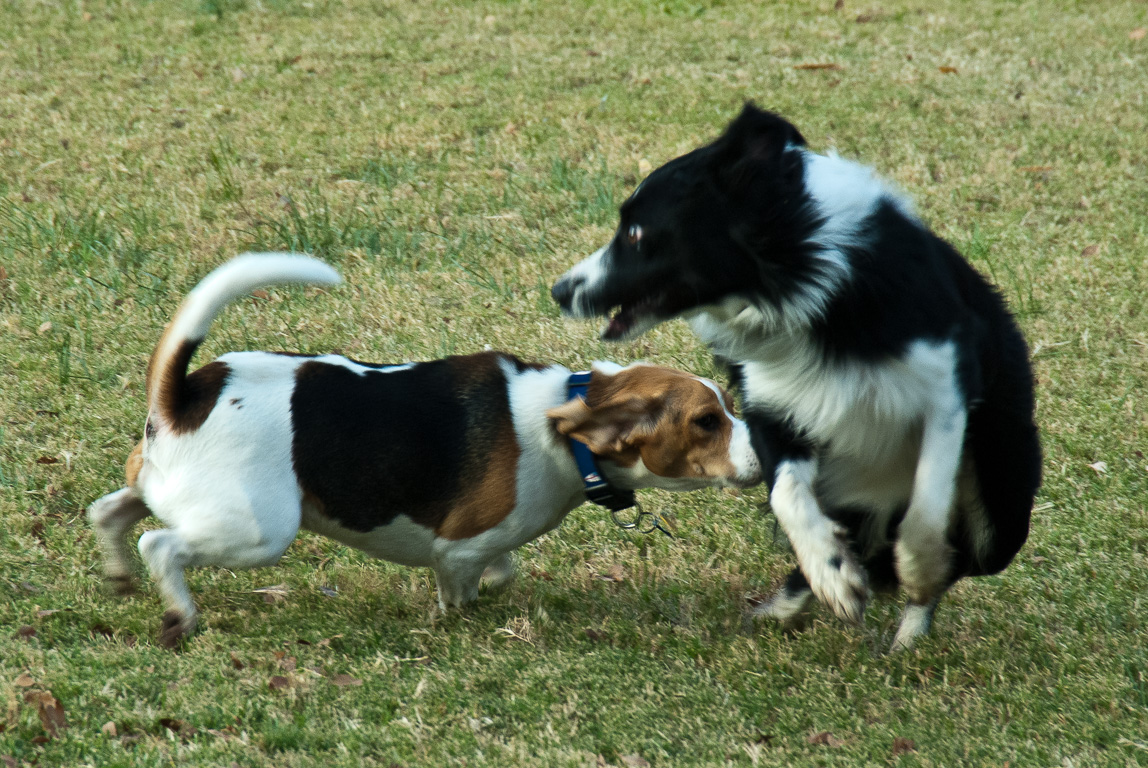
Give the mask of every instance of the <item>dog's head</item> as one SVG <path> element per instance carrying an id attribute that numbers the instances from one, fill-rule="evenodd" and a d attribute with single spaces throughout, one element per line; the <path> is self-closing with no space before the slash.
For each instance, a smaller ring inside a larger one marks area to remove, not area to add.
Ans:
<path id="1" fill-rule="evenodd" d="M 607 341 L 633 338 L 662 321 L 739 296 L 780 318 L 790 304 L 800 308 L 812 286 L 821 285 L 834 265 L 819 257 L 809 239 L 826 217 L 806 187 L 807 156 L 804 139 L 795 127 L 782 118 L 748 104 L 717 141 L 671 161 L 650 174 L 620 208 L 620 225 L 609 243 L 565 273 L 552 288 L 552 295 L 566 313 L 583 318 L 613 315 L 602 335 Z"/>
<path id="2" fill-rule="evenodd" d="M 547 412 L 558 433 L 586 444 L 596 456 L 609 462 L 607 471 L 612 482 L 627 489 L 654 487 L 670 490 L 691 490 L 712 486 L 746 487 L 762 480 L 760 462 L 751 446 L 746 424 L 734 415 L 732 399 L 723 388 L 711 381 L 673 369 L 639 363 L 623 368 L 609 364 L 595 364 L 585 400 L 577 398 Z"/>

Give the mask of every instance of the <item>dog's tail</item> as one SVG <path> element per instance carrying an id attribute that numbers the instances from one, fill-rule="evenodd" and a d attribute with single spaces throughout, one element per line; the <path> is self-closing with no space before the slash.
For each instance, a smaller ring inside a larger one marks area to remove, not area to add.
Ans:
<path id="1" fill-rule="evenodd" d="M 229 303 L 259 287 L 289 283 L 300 283 L 329 285 L 341 282 L 341 277 L 332 267 L 316 259 L 299 254 L 277 253 L 250 254 L 239 255 L 208 274 L 187 296 L 155 348 L 148 366 L 147 389 L 149 413 L 157 415 L 166 424 L 175 424 L 194 396 L 188 384 L 187 370 L 191 357 L 204 339 L 212 321 Z"/>

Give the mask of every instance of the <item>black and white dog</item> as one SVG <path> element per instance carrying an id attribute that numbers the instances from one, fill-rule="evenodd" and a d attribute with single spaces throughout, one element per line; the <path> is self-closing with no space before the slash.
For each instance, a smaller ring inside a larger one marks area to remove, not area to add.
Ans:
<path id="1" fill-rule="evenodd" d="M 1025 542 L 1041 471 L 1041 452 L 1034 417 L 1033 378 L 1024 339 L 1001 297 L 959 254 L 916 217 L 908 201 L 861 164 L 810 151 L 798 130 L 783 118 L 748 104 L 720 138 L 653 171 L 620 208 L 620 226 L 611 242 L 563 275 L 551 292 L 565 311 L 579 318 L 612 314 L 602 338 L 625 340 L 679 315 L 720 355 L 734 361 L 746 418 L 770 488 L 770 504 L 795 549 L 799 565 L 761 612 L 788 624 L 800 616 L 813 593 L 846 620 L 861 621 L 871 584 L 876 589 L 904 588 L 909 598 L 893 646 L 904 648 L 928 630 L 939 598 L 959 578 L 1000 572 Z"/>

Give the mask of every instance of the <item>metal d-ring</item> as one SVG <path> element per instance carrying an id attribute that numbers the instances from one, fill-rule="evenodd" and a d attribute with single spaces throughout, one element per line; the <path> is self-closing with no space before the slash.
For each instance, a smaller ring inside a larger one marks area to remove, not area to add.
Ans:
<path id="1" fill-rule="evenodd" d="M 626 530 L 635 530 L 643 534 L 648 534 L 656 530 L 660 531 L 669 538 L 675 538 L 662 524 L 663 520 L 660 515 L 643 510 L 639 502 L 635 501 L 635 506 L 639 512 L 632 521 L 625 521 L 620 518 L 617 510 L 611 510 L 611 517 L 617 526 Z"/>

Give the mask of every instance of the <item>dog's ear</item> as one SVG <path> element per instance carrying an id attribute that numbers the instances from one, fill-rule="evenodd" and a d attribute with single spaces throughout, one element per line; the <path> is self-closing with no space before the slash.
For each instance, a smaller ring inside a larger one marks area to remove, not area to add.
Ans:
<path id="1" fill-rule="evenodd" d="M 547 416 L 560 434 L 586 444 L 593 453 L 600 455 L 620 455 L 636 447 L 652 427 L 658 406 L 653 400 L 633 396 L 608 401 L 591 409 L 580 397 L 547 411 Z"/>
<path id="2" fill-rule="evenodd" d="M 751 102 L 747 102 L 738 117 L 730 123 L 725 132 L 714 144 L 714 152 L 711 170 L 724 187 L 736 187 L 763 172 L 780 173 L 784 153 L 788 146 L 803 146 L 807 143 L 796 127 L 778 115 L 758 108 Z"/>

